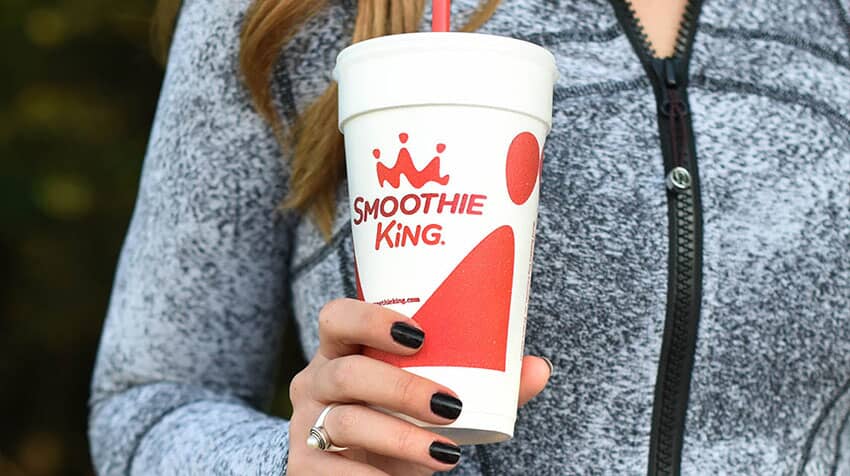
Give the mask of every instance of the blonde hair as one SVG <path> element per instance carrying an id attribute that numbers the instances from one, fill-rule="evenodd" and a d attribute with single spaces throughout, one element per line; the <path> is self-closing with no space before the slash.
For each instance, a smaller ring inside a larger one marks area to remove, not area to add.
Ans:
<path id="1" fill-rule="evenodd" d="M 240 66 L 244 82 L 252 97 L 257 111 L 270 124 L 282 146 L 292 151 L 289 193 L 284 202 L 284 207 L 297 210 L 310 216 L 325 236 L 329 238 L 334 217 L 337 187 L 344 175 L 344 152 L 343 139 L 337 128 L 337 86 L 334 82 L 295 120 L 292 128 L 285 130 L 281 116 L 274 106 L 271 88 L 272 74 L 283 48 L 304 22 L 322 10 L 326 2 L 322 0 L 255 0 L 248 11 L 241 35 Z M 380 36 L 416 31 L 422 19 L 425 0 L 358 0 L 357 12 L 352 43 Z M 154 48 L 159 57 L 164 60 L 180 4 L 180 0 L 158 0 L 152 31 Z M 500 0 L 483 0 L 478 9 L 459 31 L 474 31 L 481 27 L 494 13 Z"/>

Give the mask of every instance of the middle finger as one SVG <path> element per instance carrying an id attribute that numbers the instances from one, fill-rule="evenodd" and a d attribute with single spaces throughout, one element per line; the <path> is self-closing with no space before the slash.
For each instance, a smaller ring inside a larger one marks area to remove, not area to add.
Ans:
<path id="1" fill-rule="evenodd" d="M 361 355 L 351 355 L 329 361 L 317 370 L 313 392 L 313 398 L 324 403 L 337 402 L 362 402 L 405 414 L 422 421 L 439 424 L 446 424 L 459 417 L 463 404 L 451 390 L 432 381 L 386 363 Z"/>

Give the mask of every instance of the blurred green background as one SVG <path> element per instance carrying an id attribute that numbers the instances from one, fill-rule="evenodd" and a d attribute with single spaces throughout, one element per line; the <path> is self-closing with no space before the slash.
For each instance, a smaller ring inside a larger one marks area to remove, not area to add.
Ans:
<path id="1" fill-rule="evenodd" d="M 0 476 L 93 475 L 85 434 L 90 376 L 117 258 L 134 202 L 140 170 L 163 72 L 151 53 L 149 33 L 154 0 L 1 0 L 0 5 L 0 157 L 2 169 L 0 176 L 0 269 L 4 273 L 0 299 Z M 286 413 L 286 395 L 279 396 L 278 413 Z"/>
<path id="2" fill-rule="evenodd" d="M 0 181 L 0 267 L 5 275 L 0 297 L 0 476 L 80 475 L 92 474 L 85 435 L 89 381 L 116 260 L 134 201 L 139 174 L 162 74 L 149 49 L 149 19 L 154 1 L 64 0 L 2 0 L 0 19 L 0 151 L 3 172 Z"/>

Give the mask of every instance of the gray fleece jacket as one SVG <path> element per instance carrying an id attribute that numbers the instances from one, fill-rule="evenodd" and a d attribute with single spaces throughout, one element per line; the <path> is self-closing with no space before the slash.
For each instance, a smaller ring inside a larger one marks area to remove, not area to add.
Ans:
<path id="1" fill-rule="evenodd" d="M 238 31 L 249 0 L 186 0 L 181 14 L 145 163 L 136 207 L 119 265 L 94 377 L 90 424 L 93 459 L 101 475 L 280 475 L 286 470 L 289 422 L 262 413 L 271 392 L 285 321 L 294 319 L 308 359 L 317 350 L 317 310 L 330 299 L 355 295 L 346 188 L 342 183 L 333 239 L 326 243 L 309 220 L 275 210 L 286 190 L 287 171 L 272 133 L 253 109 L 237 72 Z M 850 0 L 706 0 L 698 17 L 689 73 L 689 106 L 699 170 L 703 239 L 701 304 L 681 454 L 681 475 L 850 475 Z M 456 475 L 647 474 L 656 386 L 668 303 L 668 196 L 653 86 L 607 0 L 506 0 L 482 31 L 537 42 L 556 54 L 561 77 L 556 87 L 554 125 L 546 145 L 526 352 L 551 358 L 556 370 L 547 389 L 519 412 L 515 439 L 502 444 L 466 448 Z M 351 37 L 354 9 L 352 0 L 335 0 L 288 45 L 275 74 L 274 89 L 280 109 L 289 121 L 327 87 L 336 55 Z M 454 1 L 455 21 L 462 22 L 475 8 L 477 0 Z"/>

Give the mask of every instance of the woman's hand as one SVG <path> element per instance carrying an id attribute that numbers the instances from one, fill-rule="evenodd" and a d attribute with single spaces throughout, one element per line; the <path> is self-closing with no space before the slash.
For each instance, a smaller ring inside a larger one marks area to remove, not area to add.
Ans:
<path id="1" fill-rule="evenodd" d="M 319 314 L 320 345 L 317 353 L 307 367 L 293 378 L 290 386 L 293 414 L 290 423 L 290 444 L 287 474 L 291 476 L 337 475 L 366 476 L 406 476 L 429 475 L 436 471 L 447 471 L 457 465 L 461 450 L 449 439 L 368 407 L 372 405 L 408 415 L 422 421 L 438 424 L 450 424 L 460 413 L 462 404 L 451 390 L 434 382 L 388 364 L 359 354 L 364 346 L 400 355 L 415 355 L 426 337 L 416 322 L 387 308 L 350 299 L 340 299 L 328 303 Z M 543 389 L 550 375 L 550 366 L 542 358 L 526 357 L 523 362 L 519 403 L 523 405 Z M 328 412 L 324 426 L 334 445 L 350 449 L 339 453 L 326 452 L 308 447 L 306 443 L 310 429 L 320 412 L 330 403 L 341 404 Z"/>

